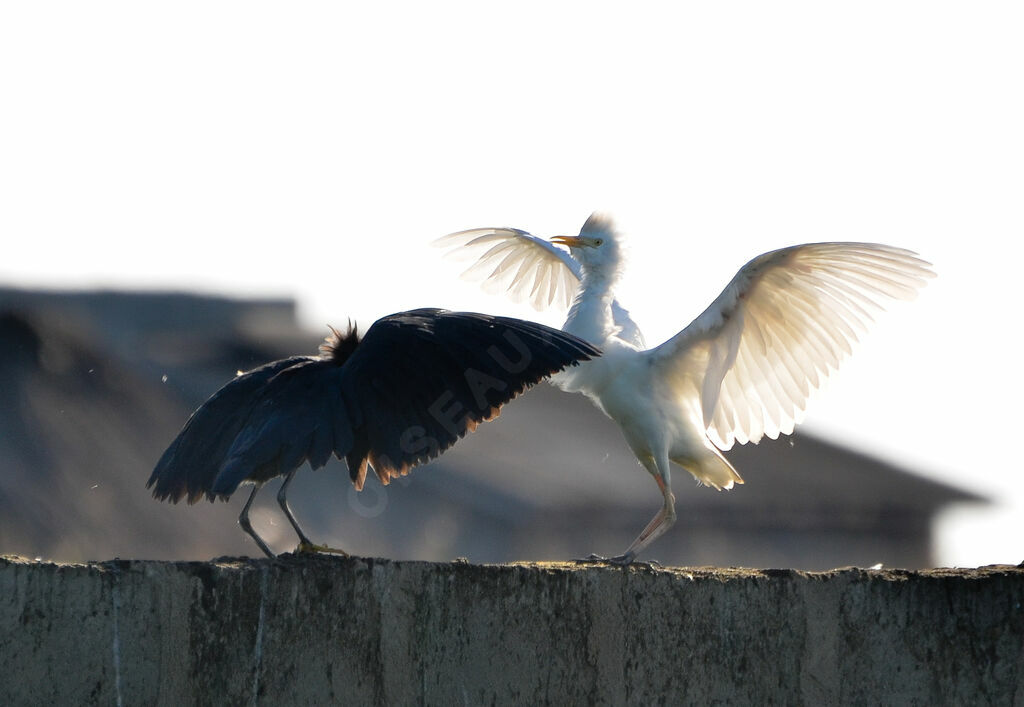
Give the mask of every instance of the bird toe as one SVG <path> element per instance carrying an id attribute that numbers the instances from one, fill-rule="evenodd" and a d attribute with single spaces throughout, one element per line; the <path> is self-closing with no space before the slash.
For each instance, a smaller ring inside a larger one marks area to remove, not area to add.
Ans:
<path id="1" fill-rule="evenodd" d="M 296 554 L 302 553 L 321 554 L 335 554 L 347 557 L 351 556 L 344 550 L 310 542 L 304 540 L 299 543 L 295 551 Z"/>

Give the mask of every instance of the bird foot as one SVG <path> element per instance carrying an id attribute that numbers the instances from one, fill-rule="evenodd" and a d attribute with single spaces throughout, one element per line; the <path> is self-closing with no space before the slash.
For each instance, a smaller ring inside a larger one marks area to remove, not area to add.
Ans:
<path id="1" fill-rule="evenodd" d="M 350 557 L 349 553 L 342 550 L 324 545 L 316 544 L 305 540 L 300 542 L 295 551 L 296 553 L 329 554 L 334 554 L 341 555 L 345 557 Z"/>
<path id="2" fill-rule="evenodd" d="M 645 566 L 650 569 L 664 567 L 661 563 L 655 560 L 645 561 L 635 561 L 635 554 L 627 552 L 618 556 L 608 557 L 592 554 L 585 558 L 577 558 L 573 561 L 580 563 L 611 564 L 622 566 L 635 565 Z"/>
<path id="3" fill-rule="evenodd" d="M 593 563 L 612 564 L 625 565 L 630 564 L 633 560 L 633 556 L 627 552 L 621 555 L 613 557 L 606 557 L 595 554 L 591 554 L 585 558 L 576 558 L 575 561 L 582 563 Z"/>

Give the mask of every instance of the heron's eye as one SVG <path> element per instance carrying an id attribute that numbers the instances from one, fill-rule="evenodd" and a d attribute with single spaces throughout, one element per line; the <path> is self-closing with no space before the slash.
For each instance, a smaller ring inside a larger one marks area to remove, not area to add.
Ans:
<path id="1" fill-rule="evenodd" d="M 603 243 L 603 239 L 599 238 L 598 238 L 594 240 L 595 247 L 596 246 L 601 246 Z"/>

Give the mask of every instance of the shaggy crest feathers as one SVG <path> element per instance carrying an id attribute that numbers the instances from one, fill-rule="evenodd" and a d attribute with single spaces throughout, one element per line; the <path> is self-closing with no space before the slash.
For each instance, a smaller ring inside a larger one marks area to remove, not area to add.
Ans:
<path id="1" fill-rule="evenodd" d="M 361 340 L 358 331 L 358 325 L 353 323 L 350 318 L 348 328 L 344 335 L 332 326 L 327 325 L 331 332 L 324 340 L 319 347 L 320 358 L 332 361 L 337 366 L 343 365 L 359 345 Z"/>

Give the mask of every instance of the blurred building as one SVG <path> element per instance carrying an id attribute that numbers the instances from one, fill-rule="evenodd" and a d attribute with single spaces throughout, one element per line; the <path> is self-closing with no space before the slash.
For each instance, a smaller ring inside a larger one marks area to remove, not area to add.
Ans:
<path id="1" fill-rule="evenodd" d="M 69 561 L 118 557 L 194 560 L 223 555 L 256 555 L 259 551 L 235 525 L 245 492 L 224 503 L 175 506 L 154 501 L 144 486 L 153 465 L 195 407 L 238 372 L 293 353 L 314 353 L 321 337 L 297 326 L 294 303 L 287 300 L 236 300 L 176 293 L 61 293 L 0 289 L 0 552 Z M 541 385 L 504 408 L 500 419 L 484 425 L 436 461 L 385 488 L 371 478 L 361 495 L 352 490 L 344 464 L 335 460 L 320 472 L 301 471 L 290 492 L 291 505 L 312 538 L 359 554 L 405 559 L 448 560 L 461 555 L 475 562 L 551 560 L 622 552 L 659 507 L 661 494 L 627 448 L 616 426 L 583 398 Z M 673 478 L 679 521 L 645 556 L 669 564 L 824 569 L 844 565 L 932 566 L 932 520 L 948 504 L 984 501 L 976 496 L 929 480 L 871 457 L 798 432 L 793 438 L 737 448 L 727 454 L 747 483 L 725 493 L 701 487 L 678 468 Z M 260 496 L 253 518 L 261 533 L 280 551 L 290 550 L 296 541 L 275 503 L 276 481 Z"/>

